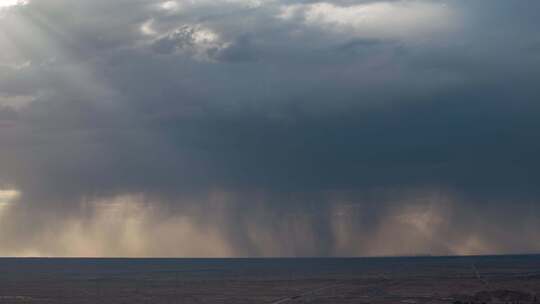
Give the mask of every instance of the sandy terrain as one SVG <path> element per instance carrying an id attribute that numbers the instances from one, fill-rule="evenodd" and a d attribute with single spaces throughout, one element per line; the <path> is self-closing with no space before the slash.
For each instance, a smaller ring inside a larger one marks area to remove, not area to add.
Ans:
<path id="1" fill-rule="evenodd" d="M 333 267 L 332 259 L 300 261 L 298 266 L 291 260 L 284 260 L 285 267 L 278 269 L 265 260 L 244 263 L 240 261 L 230 263 L 226 261 L 209 263 L 199 262 L 195 265 L 180 261 L 175 264 L 173 260 L 166 264 L 152 263 L 141 264 L 137 261 L 113 262 L 103 265 L 98 261 L 90 263 L 81 260 L 52 262 L 44 260 L 29 262 L 21 260 L 4 260 L 0 262 L 0 303 L 266 303 L 270 304 L 299 303 L 402 303 L 406 304 L 439 303 L 465 304 L 472 303 L 494 303 L 525 304 L 538 302 L 537 296 L 540 292 L 540 258 L 536 257 L 516 258 L 464 259 L 426 258 L 377 260 L 361 259 L 342 260 Z"/>

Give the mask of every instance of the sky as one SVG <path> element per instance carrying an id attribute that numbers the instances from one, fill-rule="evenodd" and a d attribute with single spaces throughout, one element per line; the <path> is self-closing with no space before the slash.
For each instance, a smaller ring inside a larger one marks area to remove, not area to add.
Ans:
<path id="1" fill-rule="evenodd" d="M 540 252 L 540 60 L 540 3 L 536 0 L 337 0 L 333 1 L 303 0 L 0 0 L 0 256 L 149 257 L 226 257 L 452 255 L 534 253 Z"/>

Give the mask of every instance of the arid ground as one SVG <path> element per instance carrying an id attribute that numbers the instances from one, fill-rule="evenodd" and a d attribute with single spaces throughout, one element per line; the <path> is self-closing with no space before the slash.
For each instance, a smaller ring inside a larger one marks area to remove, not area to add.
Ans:
<path id="1" fill-rule="evenodd" d="M 474 304 L 493 303 L 524 304 L 537 302 L 540 294 L 540 256 L 501 256 L 497 257 L 421 257 L 399 258 L 321 259 L 0 259 L 0 303 L 232 303 L 395 303 L 414 304 L 431 303 Z"/>

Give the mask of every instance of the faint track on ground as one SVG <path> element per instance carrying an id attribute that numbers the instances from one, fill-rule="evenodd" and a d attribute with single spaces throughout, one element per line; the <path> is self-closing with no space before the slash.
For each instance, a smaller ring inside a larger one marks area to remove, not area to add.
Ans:
<path id="1" fill-rule="evenodd" d="M 295 295 L 286 297 L 269 303 L 270 304 L 281 304 L 286 303 L 290 301 L 296 300 L 300 300 L 309 296 L 313 296 L 314 295 L 318 292 L 332 288 L 340 286 L 342 284 L 335 283 L 337 284 L 332 284 L 328 285 L 315 289 L 311 290 Z"/>
<path id="2" fill-rule="evenodd" d="M 471 267 L 474 273 L 476 278 L 482 282 L 486 287 L 489 287 L 489 282 L 483 277 L 474 263 L 475 262 L 471 262 Z"/>

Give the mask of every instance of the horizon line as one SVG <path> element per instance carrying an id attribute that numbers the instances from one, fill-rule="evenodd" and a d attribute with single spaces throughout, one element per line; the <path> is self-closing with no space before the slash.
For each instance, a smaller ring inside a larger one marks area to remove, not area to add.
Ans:
<path id="1" fill-rule="evenodd" d="M 540 252 L 536 253 L 520 253 L 498 254 L 481 254 L 459 255 L 433 255 L 429 254 L 407 255 L 385 255 L 363 256 L 280 256 L 258 257 L 254 256 L 225 257 L 176 257 L 172 256 L 140 257 L 130 257 L 114 256 L 108 257 L 104 256 L 100 257 L 56 256 L 0 256 L 0 259 L 92 259 L 96 260 L 117 259 L 129 260 L 144 259 L 167 260 L 165 259 L 190 260 L 242 260 L 251 259 L 255 260 L 272 259 L 370 259 L 393 258 L 462 258 L 485 257 L 512 257 L 535 256 L 540 256 Z"/>

